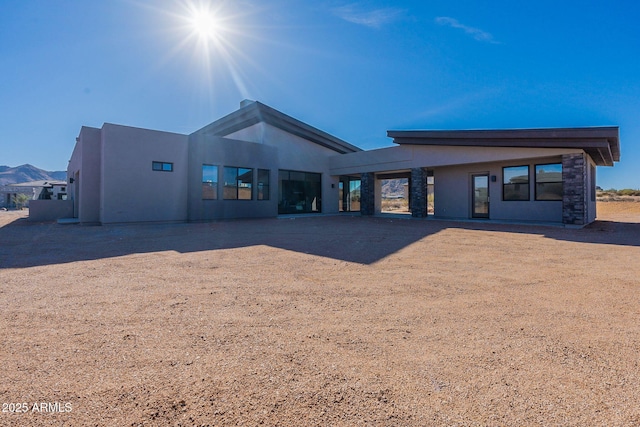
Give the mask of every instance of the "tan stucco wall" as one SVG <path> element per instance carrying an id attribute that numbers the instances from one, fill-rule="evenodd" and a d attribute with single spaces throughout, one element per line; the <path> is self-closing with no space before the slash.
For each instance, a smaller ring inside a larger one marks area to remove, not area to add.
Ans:
<path id="1" fill-rule="evenodd" d="M 534 164 L 561 162 L 562 154 L 584 152 L 578 149 L 522 148 L 495 147 L 419 146 L 406 145 L 348 154 L 330 157 L 330 172 L 335 175 L 362 172 L 374 172 L 379 173 L 408 170 L 412 168 L 428 168 L 434 170 L 435 189 L 435 217 L 444 218 L 471 218 L 471 173 L 485 173 L 496 176 L 496 182 L 490 182 L 490 219 L 553 222 L 562 223 L 562 201 L 535 201 Z M 530 201 L 502 201 L 502 167 L 530 165 Z M 591 207 L 595 212 L 595 204 Z"/>
<path id="2" fill-rule="evenodd" d="M 489 218 L 497 220 L 532 221 L 562 223 L 562 201 L 535 201 L 535 181 L 534 174 L 536 164 L 561 162 L 561 157 L 543 157 L 538 159 L 524 161 L 520 160 L 434 168 L 434 190 L 435 218 L 470 218 L 472 213 L 471 206 L 471 175 L 485 173 L 489 174 L 489 195 L 490 199 L 489 210 Z M 529 187 L 530 197 L 529 201 L 503 201 L 503 167 L 529 165 Z M 496 177 L 495 182 L 491 182 L 491 175 Z"/>
<path id="3" fill-rule="evenodd" d="M 96 128 L 82 127 L 67 168 L 68 181 L 71 177 L 75 181 L 69 185 L 68 192 L 69 198 L 74 202 L 73 215 L 82 223 L 98 223 L 100 219 L 100 196 L 101 174 L 101 130 Z"/>
<path id="4" fill-rule="evenodd" d="M 29 206 L 29 221 L 41 222 L 54 221 L 61 218 L 70 218 L 73 214 L 73 200 L 31 200 Z"/>
<path id="5" fill-rule="evenodd" d="M 322 177 L 322 213 L 337 213 L 339 209 L 339 190 L 338 186 L 339 178 L 330 172 L 329 160 L 336 152 L 330 149 L 308 141 L 295 135 L 290 134 L 265 123 L 264 128 L 265 143 L 277 147 L 279 169 L 283 169 L 321 173 Z"/>
<path id="6" fill-rule="evenodd" d="M 189 208 L 188 217 L 190 221 L 200 221 L 216 219 L 270 217 L 277 217 L 277 180 L 278 174 L 277 149 L 263 144 L 209 136 L 201 134 L 192 134 L 189 138 L 189 172 L 188 176 L 189 198 L 188 202 Z M 252 200 L 223 200 L 223 175 L 225 166 L 249 168 L 253 168 Z M 204 164 L 218 166 L 218 200 L 202 200 L 202 168 Z M 270 195 L 269 200 L 257 200 L 257 169 L 270 169 Z"/>
<path id="7" fill-rule="evenodd" d="M 225 138 L 236 139 L 253 142 L 276 148 L 275 162 L 277 165 L 275 169 L 281 169 L 320 173 L 322 174 L 322 213 L 337 213 L 339 208 L 338 177 L 333 174 L 329 168 L 329 158 L 337 154 L 335 151 L 291 134 L 271 125 L 261 122 L 226 136 Z M 277 175 L 273 184 L 277 188 Z"/>
<path id="8" fill-rule="evenodd" d="M 186 135 L 108 124 L 104 124 L 102 131 L 102 149 L 101 223 L 110 223 L 157 221 L 187 221 L 187 203 L 188 139 Z M 152 171 L 152 161 L 168 162 L 173 163 L 173 172 Z"/>
<path id="9" fill-rule="evenodd" d="M 69 164 L 69 177 L 79 177 L 77 184 L 68 186 L 71 197 L 78 193 L 81 201 L 76 211 L 82 222 L 195 221 L 211 219 L 276 216 L 278 203 L 278 170 L 290 170 L 320 173 L 322 177 L 322 213 L 338 213 L 339 176 L 366 173 L 405 172 L 415 168 L 429 168 L 435 172 L 435 215 L 442 218 L 468 218 L 471 214 L 470 174 L 485 172 L 496 177 L 496 182 L 490 182 L 490 217 L 494 219 L 562 222 L 562 202 L 535 201 L 534 164 L 560 161 L 562 154 L 585 153 L 576 149 L 486 147 L 406 145 L 349 154 L 341 154 L 265 123 L 259 123 L 222 138 L 201 132 L 185 135 L 107 124 L 101 129 L 83 128 Z M 253 168 L 253 201 L 221 199 L 224 166 Z M 530 165 L 530 201 L 508 202 L 502 200 L 502 166 Z M 202 200 L 202 164 L 218 165 L 219 200 Z M 257 169 L 268 169 L 270 173 L 270 201 L 257 201 Z M 152 171 L 152 161 L 173 163 L 173 172 Z M 588 194 L 588 218 L 595 219 L 595 205 Z M 376 188 L 376 210 L 379 210 L 380 191 Z M 588 192 L 591 182 L 589 169 L 587 180 Z"/>

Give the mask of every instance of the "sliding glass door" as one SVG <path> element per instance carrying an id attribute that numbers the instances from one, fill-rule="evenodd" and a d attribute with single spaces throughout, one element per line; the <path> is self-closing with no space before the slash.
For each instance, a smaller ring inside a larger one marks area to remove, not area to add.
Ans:
<path id="1" fill-rule="evenodd" d="M 317 173 L 284 170 L 280 170 L 278 182 L 279 193 L 278 214 L 285 214 L 317 213 L 321 212 L 321 174 Z"/>

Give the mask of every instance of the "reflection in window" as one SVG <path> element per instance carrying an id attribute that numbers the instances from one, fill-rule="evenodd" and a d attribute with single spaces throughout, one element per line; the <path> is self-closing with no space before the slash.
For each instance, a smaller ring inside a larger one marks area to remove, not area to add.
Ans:
<path id="1" fill-rule="evenodd" d="M 152 161 L 152 170 L 155 171 L 161 171 L 172 172 L 173 170 L 173 163 L 167 162 Z"/>
<path id="2" fill-rule="evenodd" d="M 215 200 L 219 197 L 217 195 L 218 173 L 218 166 L 208 165 L 202 165 L 202 199 L 211 200 Z"/>
<path id="3" fill-rule="evenodd" d="M 263 169 L 258 169 L 257 194 L 257 200 L 269 200 L 270 190 L 269 179 L 270 171 Z"/>
<path id="4" fill-rule="evenodd" d="M 224 183 L 223 198 L 229 200 L 252 200 L 252 181 L 253 169 L 248 168 L 228 167 L 224 167 Z"/>
<path id="5" fill-rule="evenodd" d="M 278 211 L 279 214 L 309 213 L 321 212 L 321 174 L 317 173 L 279 170 L 278 188 L 279 192 Z"/>
<path id="6" fill-rule="evenodd" d="M 558 200 L 563 200 L 562 170 L 562 166 L 561 162 L 556 164 L 544 164 L 535 166 L 536 199 L 541 201 Z"/>
<path id="7" fill-rule="evenodd" d="M 341 176 L 339 183 L 339 211 L 348 212 L 360 211 L 361 199 L 361 179 L 348 176 Z"/>
<path id="8" fill-rule="evenodd" d="M 529 165 L 524 166 L 508 167 L 503 167 L 503 200 L 508 201 L 527 201 L 530 199 L 529 188 Z"/>

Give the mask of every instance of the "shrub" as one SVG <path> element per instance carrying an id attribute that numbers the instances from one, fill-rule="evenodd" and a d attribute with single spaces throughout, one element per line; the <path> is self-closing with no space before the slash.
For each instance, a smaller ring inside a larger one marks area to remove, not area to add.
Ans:
<path id="1" fill-rule="evenodd" d="M 628 189 L 622 189 L 617 192 L 618 195 L 623 196 L 640 196 L 640 190 Z"/>
<path id="2" fill-rule="evenodd" d="M 22 210 L 26 204 L 27 204 L 30 199 L 28 195 L 22 194 L 17 194 L 12 197 L 12 201 L 16 208 Z"/>

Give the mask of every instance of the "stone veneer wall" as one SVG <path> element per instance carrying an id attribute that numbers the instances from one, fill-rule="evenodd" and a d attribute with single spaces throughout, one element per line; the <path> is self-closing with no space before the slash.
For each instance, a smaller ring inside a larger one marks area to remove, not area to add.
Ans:
<path id="1" fill-rule="evenodd" d="M 375 189 L 376 181 L 374 173 L 361 173 L 361 207 L 360 209 L 361 215 L 368 215 L 370 216 L 375 214 Z"/>
<path id="2" fill-rule="evenodd" d="M 587 200 L 587 161 L 584 154 L 567 154 L 562 156 L 562 177 L 563 181 L 562 220 L 563 224 L 584 225 L 588 223 Z"/>
<path id="3" fill-rule="evenodd" d="M 423 218 L 427 216 L 427 197 L 426 178 L 427 174 L 425 170 L 421 168 L 411 168 L 410 193 L 410 208 L 412 217 Z"/>

